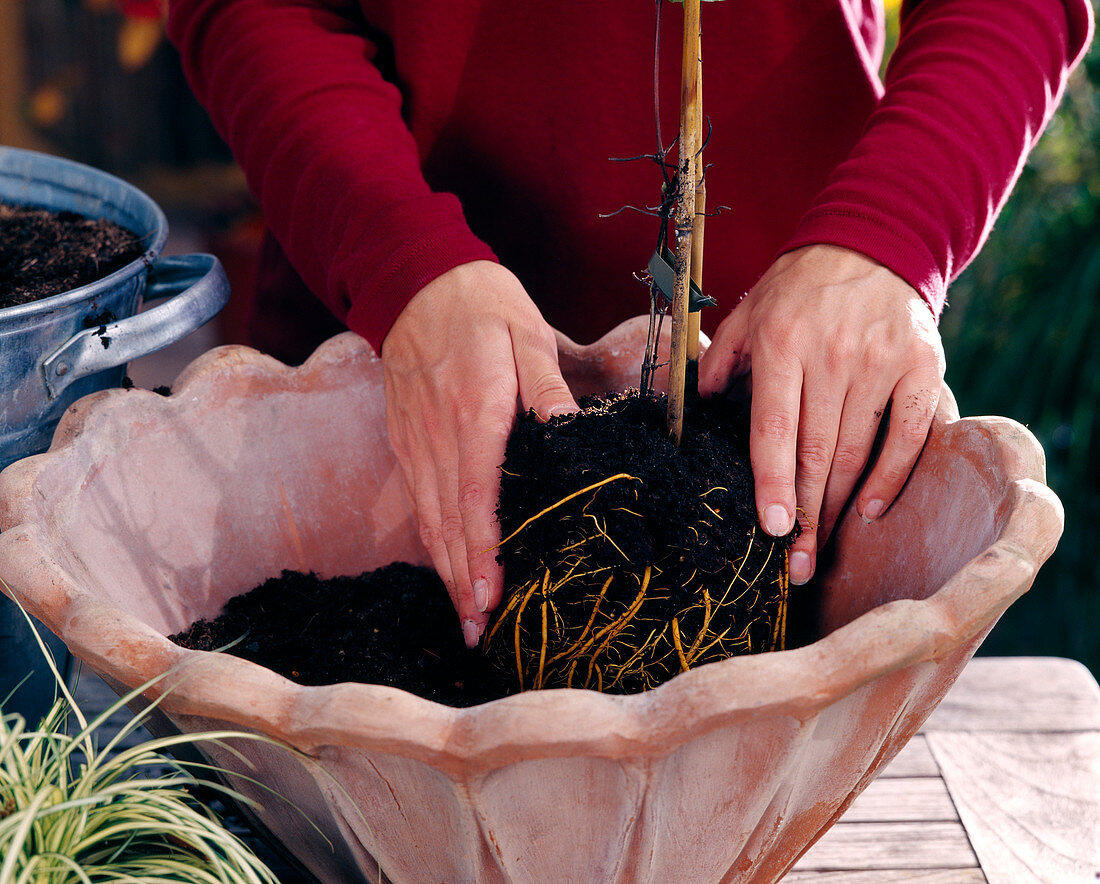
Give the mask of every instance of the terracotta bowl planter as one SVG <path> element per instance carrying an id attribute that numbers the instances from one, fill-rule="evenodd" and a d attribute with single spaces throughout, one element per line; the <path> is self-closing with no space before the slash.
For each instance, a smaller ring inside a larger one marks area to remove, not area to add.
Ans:
<path id="1" fill-rule="evenodd" d="M 839 527 L 834 559 L 822 576 L 821 639 L 805 648 L 706 665 L 646 694 L 624 697 L 569 690 L 529 693 L 465 710 L 450 709 L 391 688 L 358 684 L 301 688 L 265 669 L 229 656 L 181 650 L 164 638 L 201 616 L 216 616 L 225 600 L 288 567 L 331 575 L 355 573 L 398 559 L 424 563 L 399 473 L 386 442 L 380 364 L 358 338 L 344 334 L 327 343 L 297 371 L 242 347 L 217 349 L 191 365 L 169 399 L 139 391 L 108 391 L 84 399 L 68 412 L 48 453 L 16 463 L 0 477 L 0 574 L 18 598 L 93 668 L 116 686 L 135 686 L 177 665 L 162 711 L 185 732 L 228 725 L 268 734 L 298 750 L 242 745 L 264 783 L 290 798 L 326 834 L 323 838 L 293 808 L 243 783 L 264 805 L 263 821 L 324 881 L 459 882 L 664 882 L 773 881 L 784 873 L 920 727 L 1006 606 L 1024 592 L 1061 534 L 1062 507 L 1043 481 L 1042 451 L 1025 428 L 1002 418 L 958 419 L 948 394 L 921 461 L 896 506 L 872 526 L 850 512 Z M 563 344 L 563 365 L 583 391 L 631 384 L 645 329 L 634 321 L 588 349 Z M 214 750 L 214 761 L 233 770 L 243 767 L 231 754 Z"/>

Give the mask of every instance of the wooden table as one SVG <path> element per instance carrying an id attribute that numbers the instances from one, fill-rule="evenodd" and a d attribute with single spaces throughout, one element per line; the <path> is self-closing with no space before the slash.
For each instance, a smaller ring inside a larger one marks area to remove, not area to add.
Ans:
<path id="1" fill-rule="evenodd" d="M 975 658 L 915 738 L 853 804 L 843 818 L 799 862 L 784 882 L 864 884 L 904 881 L 925 884 L 1003 884 L 1100 882 L 1100 687 L 1082 664 L 1061 658 Z"/>
<path id="2" fill-rule="evenodd" d="M 804 856 L 784 881 L 802 884 L 890 884 L 901 881 L 917 884 L 1004 884 L 1100 882 L 1100 688 L 1082 664 L 1060 658 L 978 658 L 972 661 L 923 729 L 852 806 L 844 817 Z M 305 884 L 307 879 L 294 872 L 238 819 L 232 818 L 226 822 L 252 845 L 286 884 Z M 99 712 L 116 698 L 100 680 L 84 676 L 76 696 L 85 713 Z M 117 728 L 126 717 L 120 714 L 105 730 Z M 142 731 L 126 740 L 127 744 L 149 737 Z"/>

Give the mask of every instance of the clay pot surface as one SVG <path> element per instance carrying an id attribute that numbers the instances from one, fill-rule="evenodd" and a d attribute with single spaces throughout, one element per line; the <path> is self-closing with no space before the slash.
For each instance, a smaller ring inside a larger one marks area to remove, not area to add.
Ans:
<path id="1" fill-rule="evenodd" d="M 170 677 L 149 691 L 173 725 L 186 732 L 228 726 L 267 734 L 293 749 L 251 743 L 237 747 L 257 768 L 248 772 L 295 803 L 296 809 L 242 780 L 233 784 L 264 804 L 263 822 L 323 880 L 413 882 L 700 882 L 776 880 L 823 833 L 924 722 L 1003 610 L 1026 589 L 1061 535 L 1062 507 L 1043 481 L 1043 452 L 1025 428 L 1004 418 L 959 418 L 948 391 L 917 469 L 894 507 L 870 526 L 849 510 L 838 527 L 832 561 L 821 570 L 821 638 L 808 647 L 708 664 L 643 695 L 613 696 L 578 690 L 531 692 L 468 709 L 448 708 L 392 688 L 360 684 L 302 688 L 257 665 L 230 656 L 180 649 L 165 638 L 285 568 L 352 575 L 397 560 L 425 563 L 401 476 L 386 440 L 381 364 L 362 340 L 347 333 L 328 341 L 298 370 L 243 347 L 217 348 L 190 365 L 169 398 L 138 390 L 101 392 L 81 400 L 66 413 L 50 452 L 18 462 L 0 476 L 0 575 L 23 604 L 115 687 L 133 688 L 175 667 Z M 577 392 L 598 392 L 635 383 L 646 321 L 634 319 L 589 348 L 562 341 L 562 365 Z M 211 747 L 213 761 L 231 770 L 245 770 L 240 758 Z"/>

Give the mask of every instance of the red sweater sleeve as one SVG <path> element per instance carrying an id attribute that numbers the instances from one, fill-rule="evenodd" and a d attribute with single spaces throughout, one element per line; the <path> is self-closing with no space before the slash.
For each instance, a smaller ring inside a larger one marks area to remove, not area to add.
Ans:
<path id="1" fill-rule="evenodd" d="M 338 317 L 380 351 L 383 338 L 401 310 L 418 290 L 443 272 L 471 260 L 495 258 L 491 250 L 470 232 L 456 197 L 432 192 L 422 176 L 417 147 L 401 116 L 401 96 L 372 63 L 376 51 L 356 5 L 333 0 L 171 0 L 168 28 L 191 86 L 235 154 L 263 208 L 269 226 L 300 275 Z"/>
<path id="2" fill-rule="evenodd" d="M 1081 57 L 1092 35 L 1092 13 L 1088 0 L 910 0 L 903 5 L 901 37 L 887 70 L 884 96 L 848 159 L 839 166 L 802 220 L 785 250 L 821 242 L 846 246 L 869 256 L 895 271 L 921 293 L 938 316 L 945 302 L 947 286 L 963 269 L 983 244 L 1023 165 L 1060 99 L 1069 72 Z"/>

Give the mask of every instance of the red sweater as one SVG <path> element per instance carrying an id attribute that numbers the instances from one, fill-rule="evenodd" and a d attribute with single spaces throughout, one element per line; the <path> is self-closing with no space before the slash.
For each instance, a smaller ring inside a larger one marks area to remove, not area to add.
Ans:
<path id="1" fill-rule="evenodd" d="M 653 152 L 653 4 L 632 0 L 522 2 L 488 0 L 171 0 L 169 28 L 191 84 L 246 172 L 272 232 L 298 273 L 339 319 L 379 348 L 396 315 L 421 287 L 456 264 L 495 256 L 518 275 L 550 323 L 581 342 L 595 339 L 620 320 L 648 309 L 648 291 L 630 276 L 646 264 L 656 239 L 656 221 L 632 212 L 600 218 L 625 204 L 654 204 L 660 174 L 651 162 L 611 163 L 607 158 Z M 856 249 L 888 266 L 917 289 L 938 315 L 949 283 L 977 252 L 1092 34 L 1088 0 L 914 0 L 903 7 L 902 35 L 883 85 L 877 74 L 882 48 L 882 16 L 873 0 L 732 0 L 703 6 L 704 109 L 714 124 L 708 151 L 708 206 L 730 206 L 707 225 L 704 289 L 725 307 L 704 311 L 704 327 L 712 329 L 782 251 L 810 243 L 832 243 Z M 667 146 L 677 130 L 681 7 L 665 3 L 661 60 L 662 136 Z"/>

